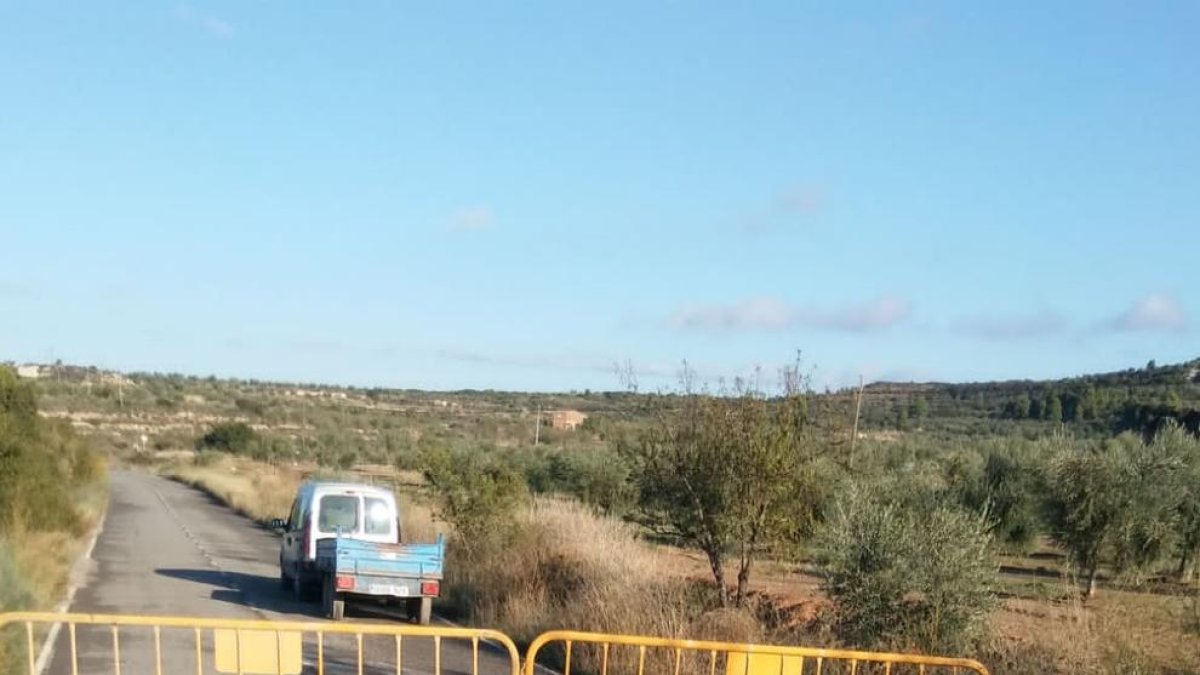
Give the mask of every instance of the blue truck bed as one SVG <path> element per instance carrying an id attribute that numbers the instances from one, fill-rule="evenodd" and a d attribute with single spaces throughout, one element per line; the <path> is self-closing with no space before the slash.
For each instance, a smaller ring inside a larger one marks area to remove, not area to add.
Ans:
<path id="1" fill-rule="evenodd" d="M 445 555 L 444 539 L 440 536 L 435 544 L 386 544 L 363 541 L 342 537 L 317 540 L 315 562 L 327 594 L 325 601 L 327 613 L 335 618 L 340 618 L 342 609 L 334 603 L 342 603 L 347 595 L 400 599 L 406 599 L 410 615 L 418 612 L 421 623 L 427 623 L 431 599 L 439 595 Z"/>
<path id="2" fill-rule="evenodd" d="M 444 540 L 440 537 L 435 544 L 383 544 L 338 537 L 318 540 L 316 562 L 318 570 L 339 576 L 344 575 L 363 575 L 438 580 L 442 579 L 444 558 Z"/>

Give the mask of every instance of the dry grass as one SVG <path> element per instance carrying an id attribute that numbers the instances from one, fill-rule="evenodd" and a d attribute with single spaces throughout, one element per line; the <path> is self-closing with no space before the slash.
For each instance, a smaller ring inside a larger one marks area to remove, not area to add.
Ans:
<path id="1" fill-rule="evenodd" d="M 454 559 L 447 572 L 452 601 L 476 623 L 500 628 L 521 643 L 548 629 L 572 629 L 679 637 L 720 637 L 726 639 L 754 639 L 761 635 L 758 625 L 743 612 L 709 611 L 705 593 L 673 569 L 671 559 L 658 548 L 638 539 L 633 528 L 622 521 L 597 515 L 589 508 L 572 500 L 540 498 L 521 514 L 513 539 L 500 549 L 470 560 Z"/>
<path id="2" fill-rule="evenodd" d="M 1200 637 L 1189 631 L 1187 621 L 1188 597 L 1101 589 L 1094 599 L 1085 604 L 1076 591 L 1077 585 L 1064 581 L 1056 595 L 1060 600 L 1009 598 L 993 619 L 993 640 L 980 657 L 997 675 L 1034 672 L 1071 674 L 1146 673 L 1168 674 L 1200 672 Z"/>
<path id="3" fill-rule="evenodd" d="M 294 468 L 277 466 L 229 456 L 225 456 L 205 465 L 191 463 L 171 465 L 163 470 L 164 475 L 204 491 L 241 514 L 260 523 L 266 523 L 275 518 L 286 519 L 297 490 L 305 478 L 305 472 Z M 449 530 L 442 524 L 435 522 L 431 508 L 411 493 L 402 490 L 397 496 L 400 506 L 403 532 L 406 539 L 417 541 L 430 541 Z"/>
<path id="4" fill-rule="evenodd" d="M 24 517 L 10 518 L 8 528 L 0 540 L 0 610 L 49 610 L 65 596 L 75 563 L 83 553 L 83 548 L 102 517 L 107 503 L 107 487 L 105 479 L 99 478 L 94 482 L 77 488 L 74 495 L 78 526 L 74 531 L 34 531 L 26 528 Z M 11 668 L 14 660 L 26 658 L 24 642 L 11 632 L 0 636 L 0 669 Z M 105 476 L 104 469 L 100 467 L 96 476 Z"/>
<path id="5" fill-rule="evenodd" d="M 286 518 L 297 490 L 302 481 L 302 474 L 285 467 L 276 467 L 257 462 L 243 461 L 228 457 L 204 466 L 185 464 L 168 467 L 164 473 L 171 478 L 205 491 L 239 513 L 261 523 L 266 523 L 275 518 Z"/>
<path id="6" fill-rule="evenodd" d="M 76 490 L 74 507 L 78 517 L 78 525 L 74 531 L 35 531 L 26 527 L 24 518 L 13 519 L 4 536 L 15 568 L 20 571 L 20 581 L 34 608 L 43 609 L 53 606 L 64 594 L 70 579 L 70 573 L 88 538 L 98 524 L 107 503 L 107 484 L 101 480 L 94 484 L 83 486 Z"/>

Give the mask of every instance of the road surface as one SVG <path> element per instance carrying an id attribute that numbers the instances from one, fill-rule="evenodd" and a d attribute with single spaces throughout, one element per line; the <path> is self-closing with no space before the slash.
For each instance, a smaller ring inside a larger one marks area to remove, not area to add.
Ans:
<path id="1" fill-rule="evenodd" d="M 278 538 L 197 490 L 142 472 L 113 471 L 110 476 L 110 503 L 105 521 L 88 565 L 88 571 L 71 604 L 71 613 L 163 615 L 262 620 L 321 621 L 319 603 L 299 602 L 280 586 L 278 572 Z M 111 629 L 87 627 L 78 629 L 79 673 L 114 673 Z M 156 673 L 153 633 L 148 629 L 126 628 L 120 635 L 121 675 Z M 194 631 L 163 631 L 162 636 L 162 674 L 196 673 Z M 356 672 L 356 646 L 352 636 L 326 636 L 324 648 L 325 673 Z M 396 673 L 395 641 L 392 637 L 368 636 L 364 640 L 365 672 Z M 433 640 L 406 637 L 403 643 L 403 673 L 434 673 Z M 441 670 L 448 675 L 472 673 L 472 650 L 469 643 L 443 640 Z M 403 624 L 402 618 L 382 615 L 383 608 L 348 605 L 347 621 L 392 625 Z M 65 629 L 56 641 L 47 672 L 51 675 L 71 674 L 69 635 Z M 483 645 L 479 652 L 479 675 L 509 675 L 509 658 Z M 304 636 L 304 673 L 315 672 L 315 638 Z M 206 633 L 204 673 L 214 673 L 211 650 L 212 633 Z"/>

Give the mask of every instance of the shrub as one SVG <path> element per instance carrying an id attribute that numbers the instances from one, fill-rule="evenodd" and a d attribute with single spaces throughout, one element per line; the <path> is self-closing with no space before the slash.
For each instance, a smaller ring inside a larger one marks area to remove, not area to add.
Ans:
<path id="1" fill-rule="evenodd" d="M 67 422 L 44 420 L 38 415 L 36 398 L 30 385 L 19 381 L 10 369 L 0 366 L 0 612 L 45 607 L 61 591 L 67 576 L 68 559 L 72 555 L 71 540 L 88 525 L 102 507 L 97 503 L 104 481 L 103 461 L 72 430 Z M 0 672 L 16 671 L 13 660 L 25 655 L 15 631 L 0 631 Z"/>
<path id="2" fill-rule="evenodd" d="M 531 490 L 536 493 L 569 495 L 608 514 L 620 516 L 629 512 L 636 500 L 635 489 L 630 480 L 630 468 L 622 456 L 606 448 L 583 452 L 559 449 L 548 450 L 537 448 L 514 453 L 510 461 L 523 475 Z"/>
<path id="3" fill-rule="evenodd" d="M 426 453 L 425 477 L 434 490 L 438 503 L 437 516 L 453 525 L 456 535 L 453 543 L 470 559 L 494 551 L 497 545 L 509 535 L 515 521 L 514 512 L 528 498 L 528 490 L 522 477 L 507 465 L 479 452 L 467 451 L 451 452 L 444 449 L 435 449 Z"/>
<path id="4" fill-rule="evenodd" d="M 986 510 L 994 539 L 998 545 L 1012 552 L 1026 552 L 1033 546 L 1042 531 L 1041 512 L 1043 497 L 1046 491 L 1043 466 L 1034 453 L 1035 446 L 1006 440 L 988 443 L 981 449 L 982 466 L 958 473 L 951 471 L 947 478 L 953 490 L 959 492 L 959 499 L 970 511 L 981 512 Z"/>
<path id="5" fill-rule="evenodd" d="M 99 472 L 89 450 L 71 434 L 69 427 L 45 421 L 38 416 L 36 402 L 32 389 L 26 384 L 19 382 L 9 369 L 0 367 L 0 532 L 20 522 L 32 530 L 74 529 L 79 523 L 70 491 L 73 477 L 88 478 Z"/>
<path id="6" fill-rule="evenodd" d="M 237 410 L 253 416 L 262 417 L 265 412 L 265 407 L 261 402 L 254 400 L 240 397 L 235 399 L 234 404 Z"/>
<path id="7" fill-rule="evenodd" d="M 250 427 L 244 423 L 239 422 L 221 423 L 213 425 L 207 433 L 196 441 L 196 450 L 212 449 L 237 454 L 249 454 L 253 447 L 259 442 L 258 434 Z"/>
<path id="8" fill-rule="evenodd" d="M 862 488 L 852 488 L 836 504 L 818 539 L 826 590 L 836 607 L 835 631 L 842 640 L 856 647 L 918 650 L 941 653 L 959 653 L 983 633 L 986 618 L 993 604 L 997 570 L 990 553 L 990 538 L 983 518 L 934 499 L 914 500 L 904 505 L 870 495 Z"/>

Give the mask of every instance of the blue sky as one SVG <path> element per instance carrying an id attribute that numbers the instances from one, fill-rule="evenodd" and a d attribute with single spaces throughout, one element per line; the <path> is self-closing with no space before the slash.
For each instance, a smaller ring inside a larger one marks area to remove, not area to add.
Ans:
<path id="1" fill-rule="evenodd" d="M 870 379 L 967 380 L 1059 376 L 1195 358 L 1200 266 L 1200 6 L 1195 3 L 688 3 L 267 3 L 263 2 L 8 3 L 0 13 L 0 360 L 63 360 L 122 369 L 421 388 L 616 389 L 615 362 L 633 363 L 643 389 L 669 387 L 683 358 L 710 379 L 774 367 L 801 349 L 820 386 Z"/>

